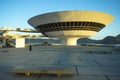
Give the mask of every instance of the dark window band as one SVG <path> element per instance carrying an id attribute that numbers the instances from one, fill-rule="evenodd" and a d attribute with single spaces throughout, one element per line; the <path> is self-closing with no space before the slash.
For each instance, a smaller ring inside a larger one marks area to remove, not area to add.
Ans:
<path id="1" fill-rule="evenodd" d="M 61 31 L 74 30 L 83 30 L 94 31 L 98 32 L 99 31 L 103 28 L 105 27 L 105 25 L 100 23 L 94 22 L 58 22 L 54 23 L 50 23 L 37 26 L 36 29 L 37 29 L 41 32 L 43 33 L 48 32 L 57 31 Z"/>

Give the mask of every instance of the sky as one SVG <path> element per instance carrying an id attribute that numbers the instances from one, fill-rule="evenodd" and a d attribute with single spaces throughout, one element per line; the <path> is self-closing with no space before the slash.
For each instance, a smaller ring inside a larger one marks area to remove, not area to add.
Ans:
<path id="1" fill-rule="evenodd" d="M 34 16 L 45 13 L 52 12 L 60 11 L 71 10 L 88 10 L 104 12 L 108 13 L 114 16 L 115 19 L 114 20 L 111 24 L 108 25 L 95 35 L 89 38 L 99 40 L 105 38 L 107 36 L 118 36 L 116 35 L 120 34 L 120 0 L 0 0 L 0 27 L 6 26 L 5 27 L 19 28 L 17 27 L 22 28 L 35 29 L 27 23 L 28 19 L 29 19 Z"/>

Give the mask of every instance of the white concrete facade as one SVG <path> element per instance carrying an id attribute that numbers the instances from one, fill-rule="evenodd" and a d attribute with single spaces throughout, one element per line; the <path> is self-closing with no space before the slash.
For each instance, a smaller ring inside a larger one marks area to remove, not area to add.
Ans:
<path id="1" fill-rule="evenodd" d="M 41 24 L 44 24 L 56 22 L 62 22 L 77 21 L 84 21 L 97 22 L 105 24 L 108 24 L 115 19 L 114 18 L 111 14 L 108 14 L 104 12 L 91 11 L 83 10 L 73 10 L 71 11 L 66 11 L 54 12 L 43 14 L 33 17 L 32 18 L 28 20 L 29 25 L 30 24 L 34 27 L 35 27 Z"/>
<path id="2" fill-rule="evenodd" d="M 72 11 L 66 11 L 54 12 L 43 14 L 33 17 L 30 19 L 28 21 L 29 24 L 45 35 L 49 37 L 59 38 L 62 39 L 64 44 L 69 45 L 76 45 L 77 41 L 77 39 L 82 38 L 89 37 L 94 35 L 103 28 L 115 19 L 114 18 L 112 15 L 102 12 L 92 11 L 74 10 Z"/>

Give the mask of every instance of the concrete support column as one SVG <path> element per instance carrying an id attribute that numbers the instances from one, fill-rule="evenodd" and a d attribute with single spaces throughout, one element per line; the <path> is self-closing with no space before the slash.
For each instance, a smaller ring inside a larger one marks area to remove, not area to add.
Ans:
<path id="1" fill-rule="evenodd" d="M 15 39 L 15 48 L 21 48 L 25 47 L 25 38 L 19 38 Z"/>
<path id="2" fill-rule="evenodd" d="M 77 45 L 77 39 L 80 39 L 77 37 L 73 38 L 75 37 L 67 37 L 69 38 L 64 38 L 62 39 L 62 43 L 66 45 Z"/>
<path id="3" fill-rule="evenodd" d="M 3 47 L 7 46 L 7 42 L 6 39 L 3 39 L 2 42 L 2 46 L 5 46 Z"/>

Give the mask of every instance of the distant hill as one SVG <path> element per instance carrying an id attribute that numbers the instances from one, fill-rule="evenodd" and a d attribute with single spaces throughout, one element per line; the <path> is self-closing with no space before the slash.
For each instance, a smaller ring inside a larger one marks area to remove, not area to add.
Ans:
<path id="1" fill-rule="evenodd" d="M 82 43 L 98 43 L 102 40 L 95 40 L 88 38 L 80 38 L 82 39 L 78 39 L 77 43 L 79 44 Z"/>
<path id="2" fill-rule="evenodd" d="M 118 37 L 108 36 L 102 40 L 102 43 L 107 44 L 111 44 L 118 43 L 117 38 Z"/>
<path id="3" fill-rule="evenodd" d="M 82 38 L 77 41 L 78 44 L 83 43 L 98 43 L 102 44 L 100 43 L 105 44 L 120 44 L 120 34 L 115 37 L 113 36 L 108 36 L 106 37 L 102 40 L 95 40 L 87 38 Z"/>
<path id="4" fill-rule="evenodd" d="M 120 35 L 119 35 L 115 37 L 113 36 L 108 36 L 102 40 L 102 43 L 111 44 L 120 44 Z"/>

